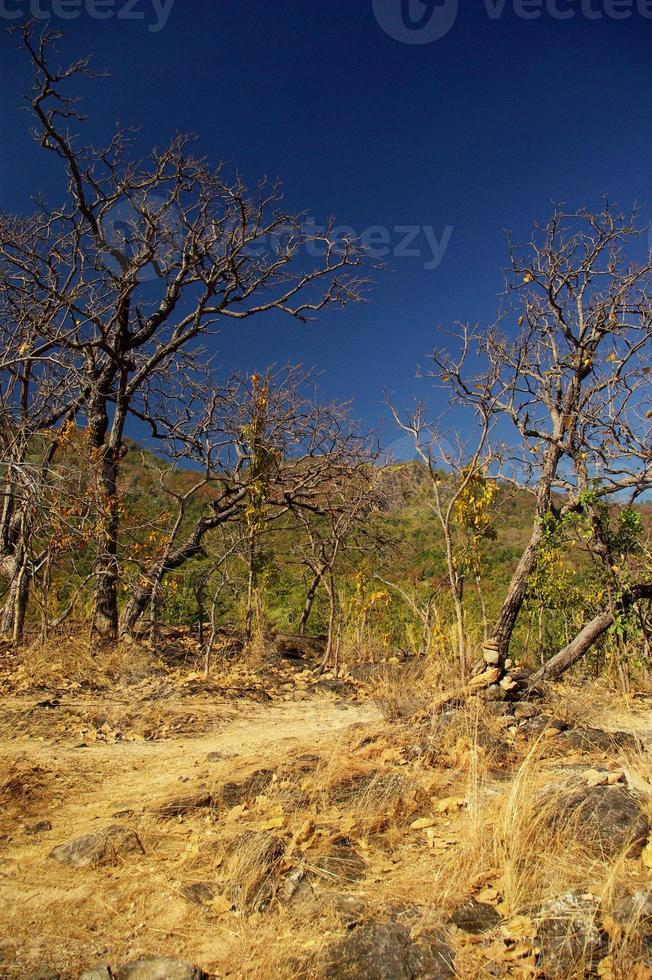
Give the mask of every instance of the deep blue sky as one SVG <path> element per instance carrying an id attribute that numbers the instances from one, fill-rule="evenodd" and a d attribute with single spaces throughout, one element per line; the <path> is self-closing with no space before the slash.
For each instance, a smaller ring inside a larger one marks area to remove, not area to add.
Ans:
<path id="1" fill-rule="evenodd" d="M 282 178 L 290 207 L 307 209 L 320 221 L 331 213 L 360 232 L 370 225 L 429 225 L 440 235 L 446 225 L 455 229 L 440 268 L 424 269 L 429 256 L 389 258 L 389 269 L 379 274 L 370 304 L 327 316 L 307 329 L 293 323 L 235 324 L 214 342 L 228 368 L 259 369 L 271 362 L 300 361 L 323 369 L 322 390 L 330 397 L 355 397 L 355 413 L 372 424 L 382 416 L 381 387 L 387 386 L 404 402 L 416 391 L 415 368 L 437 341 L 438 326 L 458 320 L 489 322 L 496 311 L 505 255 L 504 228 L 525 236 L 533 220 L 545 220 L 553 200 L 597 208 L 604 194 L 625 207 L 638 200 L 651 215 L 652 21 L 637 13 L 622 21 L 607 16 L 601 0 L 590 1 L 604 16 L 591 20 L 579 13 L 580 0 L 558 0 L 562 9 L 573 8 L 578 16 L 561 21 L 546 13 L 534 21 L 517 17 L 509 0 L 500 19 L 490 19 L 482 0 L 465 0 L 452 30 L 439 41 L 421 45 L 400 43 L 380 29 L 368 0 L 177 0 L 165 28 L 152 33 L 151 0 L 136 0 L 134 11 L 146 13 L 144 20 L 78 18 L 51 22 L 66 31 L 65 54 L 91 54 L 95 68 L 109 70 L 111 78 L 86 85 L 84 109 L 92 118 L 87 135 L 96 142 L 109 134 L 115 121 L 140 126 L 142 147 L 164 143 L 175 130 L 197 133 L 201 150 L 213 159 L 225 158 L 252 182 L 262 175 Z M 28 114 L 19 110 L 30 74 L 11 37 L 0 39 L 2 99 L 0 207 L 25 210 L 34 191 L 54 192 L 53 159 L 30 140 Z M 3 11 L 30 6 L 20 0 L 4 0 Z"/>

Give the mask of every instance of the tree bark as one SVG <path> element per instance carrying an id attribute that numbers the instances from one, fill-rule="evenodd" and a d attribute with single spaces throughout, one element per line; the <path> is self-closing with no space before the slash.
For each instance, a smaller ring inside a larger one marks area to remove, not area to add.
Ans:
<path id="1" fill-rule="evenodd" d="M 150 568 L 147 575 L 148 581 L 137 589 L 123 608 L 120 624 L 120 634 L 131 634 L 149 604 L 156 583 L 161 583 L 166 574 L 181 567 L 189 560 L 203 553 L 202 542 L 205 534 L 231 519 L 239 513 L 244 495 L 243 491 L 235 495 L 223 509 L 213 515 L 200 518 L 184 542 L 174 551 L 169 552 L 162 563 L 158 561 L 154 566 Z"/>
<path id="2" fill-rule="evenodd" d="M 555 655 L 537 672 L 530 679 L 530 684 L 535 684 L 541 681 L 556 679 L 585 655 L 591 647 L 616 621 L 615 612 L 607 610 L 594 617 L 569 644 Z M 620 611 L 624 612 L 641 599 L 652 598 L 652 583 L 637 585 L 622 597 L 619 607 Z"/>
<path id="3" fill-rule="evenodd" d="M 306 630 L 318 588 L 326 570 L 326 566 L 315 574 L 306 594 L 306 597 L 298 628 L 299 635 L 305 635 Z"/>

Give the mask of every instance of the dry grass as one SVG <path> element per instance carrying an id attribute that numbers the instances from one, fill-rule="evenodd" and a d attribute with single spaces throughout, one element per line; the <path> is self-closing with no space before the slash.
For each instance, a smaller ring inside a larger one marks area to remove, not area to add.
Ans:
<path id="1" fill-rule="evenodd" d="M 594 896 L 582 906 L 586 927 L 608 932 L 601 976 L 642 980 L 644 905 L 630 899 L 650 887 L 640 859 L 599 853 L 582 837 L 575 819 L 557 820 L 559 767 L 573 764 L 580 775 L 598 763 L 623 768 L 644 795 L 649 789 L 647 757 L 631 750 L 553 757 L 546 734 L 525 740 L 510 718 L 476 700 L 437 707 L 432 678 L 442 668 L 425 661 L 403 670 L 380 669 L 369 688 L 384 717 L 349 726 L 358 716 L 333 702 L 314 701 L 301 716 L 288 702 L 286 729 L 272 728 L 273 710 L 262 706 L 249 714 L 252 730 L 240 728 L 176 743 L 92 744 L 79 755 L 69 749 L 57 759 L 69 782 L 55 784 L 48 737 L 32 746 L 27 759 L 15 759 L 5 745 L 0 797 L 7 816 L 0 898 L 8 912 L 3 975 L 18 977 L 46 964 L 70 979 L 95 962 L 119 963 L 150 954 L 181 956 L 218 975 L 264 979 L 296 976 L 317 962 L 321 951 L 357 921 L 396 919 L 406 922 L 415 938 L 443 928 L 454 951 L 459 977 L 555 976 L 537 954 L 541 924 L 557 920 L 572 936 L 573 921 L 564 903 L 569 895 Z M 147 853 L 109 866 L 72 871 L 47 858 L 51 845 L 113 822 L 118 805 L 130 811 L 119 819 L 138 832 Z M 559 689 L 547 711 L 569 723 L 608 725 L 623 715 L 623 706 L 600 685 L 588 690 Z M 479 937 L 451 926 L 450 916 L 471 896 L 497 910 L 497 925 Z M 165 801 L 202 792 L 212 797 L 213 805 L 191 806 L 166 818 L 159 811 Z M 52 818 L 53 834 L 26 838 L 19 825 L 26 815 Z M 130 654 L 137 672 L 139 651 L 129 647 L 101 666 L 105 678 Z M 72 657 L 76 677 L 90 677 L 91 663 L 81 649 Z M 579 952 L 572 976 L 588 975 L 590 952 Z M 261 786 L 249 779 L 260 768 L 272 770 L 273 778 Z M 32 651 L 29 670 L 45 670 L 41 653 Z M 163 699 L 153 707 L 169 720 L 174 706 Z M 207 764 L 207 750 L 226 748 L 223 759 Z M 325 720 L 318 734 L 307 726 L 321 711 Z"/>

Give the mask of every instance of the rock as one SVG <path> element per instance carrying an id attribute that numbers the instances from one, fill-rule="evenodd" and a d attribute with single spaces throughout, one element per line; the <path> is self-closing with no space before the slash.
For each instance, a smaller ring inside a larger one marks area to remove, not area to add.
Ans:
<path id="1" fill-rule="evenodd" d="M 583 751 L 613 752 L 619 749 L 625 749 L 638 752 L 642 747 L 640 741 L 631 733 L 619 731 L 608 731 L 588 726 L 579 726 L 564 732 L 563 741 L 565 746 Z"/>
<path id="2" fill-rule="evenodd" d="M 286 877 L 278 891 L 277 897 L 282 904 L 290 907 L 295 910 L 306 910 L 316 906 L 316 899 L 314 890 L 303 868 L 297 868 Z"/>
<path id="3" fill-rule="evenodd" d="M 601 853 L 611 856 L 625 850 L 629 856 L 639 856 L 649 834 L 649 821 L 636 800 L 622 785 L 590 786 L 586 784 L 572 788 L 559 794 L 559 805 L 554 807 L 550 821 L 553 825 L 559 822 L 573 823 L 582 842 L 599 849 Z"/>
<path id="4" fill-rule="evenodd" d="M 114 824 L 101 831 L 77 837 L 52 849 L 49 856 L 63 864 L 75 868 L 112 863 L 129 854 L 144 853 L 144 849 L 140 840 L 136 833 L 125 826 Z"/>
<path id="5" fill-rule="evenodd" d="M 195 882 L 180 887 L 180 893 L 185 899 L 192 904 L 199 906 L 205 905 L 215 897 L 216 891 L 215 887 L 209 883 L 205 882 Z"/>
<path id="6" fill-rule="evenodd" d="M 608 952 L 608 941 L 606 935 L 597 924 L 598 902 L 575 893 L 568 893 L 545 904 L 541 909 L 543 916 L 538 927 L 537 942 L 541 950 L 541 965 L 545 978 L 554 978 L 590 975 Z"/>
<path id="7" fill-rule="evenodd" d="M 468 690 L 476 690 L 488 687 L 498 682 L 501 676 L 501 670 L 497 666 L 486 670 L 472 678 L 467 685 Z"/>
<path id="8" fill-rule="evenodd" d="M 242 782 L 227 782 L 218 790 L 216 796 L 223 805 L 229 808 L 253 799 L 257 796 L 262 794 L 271 782 L 274 776 L 274 770 L 261 769 L 255 771 Z"/>
<path id="9" fill-rule="evenodd" d="M 112 980 L 111 975 L 107 967 L 103 966 L 98 966 L 85 971 L 81 974 L 79 980 Z"/>
<path id="10" fill-rule="evenodd" d="M 475 898 L 470 898 L 453 913 L 450 920 L 454 925 L 465 932 L 478 935 L 494 928 L 501 920 L 501 916 L 493 906 L 479 902 Z"/>
<path id="11" fill-rule="evenodd" d="M 614 915 L 629 937 L 629 944 L 633 947 L 632 952 L 639 956 L 648 967 L 652 967 L 652 892 L 638 891 L 615 904 Z"/>
<path id="12" fill-rule="evenodd" d="M 202 970 L 183 961 L 169 958 L 161 958 L 151 957 L 127 963 L 113 973 L 115 980 L 206 980 L 207 974 Z"/>
<path id="13" fill-rule="evenodd" d="M 450 952 L 438 954 L 434 949 L 422 946 L 412 941 L 409 933 L 404 926 L 391 921 L 386 923 L 372 922 L 354 928 L 349 934 L 326 947 L 319 958 L 317 977 L 331 980 L 407 980 L 454 976 L 454 972 L 446 957 Z"/>
<path id="14" fill-rule="evenodd" d="M 514 708 L 514 715 L 515 719 L 520 720 L 530 719 L 535 717 L 541 713 L 539 707 L 529 702 L 525 701 L 516 704 Z"/>
<path id="15" fill-rule="evenodd" d="M 336 694 L 342 697 L 348 696 L 352 696 L 356 694 L 356 687 L 349 681 L 332 678 L 322 678 L 317 682 L 316 687 L 321 690 Z"/>
<path id="16" fill-rule="evenodd" d="M 268 832 L 246 831 L 236 837 L 231 844 L 223 868 L 225 894 L 240 909 L 248 911 L 257 911 L 267 907 L 274 896 L 275 884 L 275 875 L 279 867 L 285 851 L 285 843 L 283 839 Z"/>
<path id="17" fill-rule="evenodd" d="M 322 899 L 324 904 L 335 912 L 340 918 L 344 926 L 348 929 L 350 929 L 359 924 L 365 916 L 366 908 L 365 903 L 359 898 L 353 895 L 332 892 L 323 894 Z"/>
<path id="18" fill-rule="evenodd" d="M 187 814 L 200 809 L 211 807 L 213 800 L 211 794 L 204 790 L 198 791 L 200 792 L 185 796 L 173 798 L 156 808 L 154 812 L 159 816 L 166 819 Z"/>
<path id="19" fill-rule="evenodd" d="M 237 753 L 217 751 L 212 751 L 207 754 L 206 759 L 209 762 L 217 762 L 226 760 L 237 756 Z"/>
<path id="20" fill-rule="evenodd" d="M 51 831 L 52 829 L 52 825 L 50 821 L 46 819 L 25 825 L 25 833 L 29 835 L 37 835 L 41 833 Z"/>
<path id="21" fill-rule="evenodd" d="M 353 882 L 360 880 L 365 876 L 367 868 L 366 863 L 354 848 L 343 843 L 336 845 L 324 854 L 317 857 L 314 861 L 312 869 L 313 873 L 327 879 Z"/>

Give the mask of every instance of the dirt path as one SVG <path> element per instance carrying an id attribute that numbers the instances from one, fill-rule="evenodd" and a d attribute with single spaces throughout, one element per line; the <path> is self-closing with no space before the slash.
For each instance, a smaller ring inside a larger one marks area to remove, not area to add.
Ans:
<path id="1" fill-rule="evenodd" d="M 237 707 L 238 718 L 217 717 L 215 729 L 197 737 L 177 737 L 152 741 L 106 743 L 98 742 L 81 747 L 19 737 L 0 746 L 0 768 L 16 758 L 58 773 L 57 791 L 39 816 L 53 822 L 52 842 L 92 829 L 97 820 L 105 820 L 123 809 L 142 811 L 171 795 L 181 795 L 202 780 L 213 782 L 227 773 L 229 778 L 252 767 L 270 767 L 293 752 L 317 746 L 335 750 L 353 724 L 380 722 L 380 713 L 375 705 L 326 701 L 285 701 L 268 706 L 251 703 Z M 219 753 L 223 759 L 207 760 L 209 753 Z"/>

